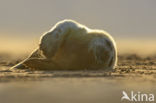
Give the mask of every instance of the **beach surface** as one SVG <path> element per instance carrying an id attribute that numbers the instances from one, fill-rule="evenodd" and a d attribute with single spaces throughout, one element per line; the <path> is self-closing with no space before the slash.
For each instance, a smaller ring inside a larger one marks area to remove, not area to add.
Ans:
<path id="1" fill-rule="evenodd" d="M 10 71 L 9 68 L 22 60 L 20 59 L 10 59 L 6 56 L 1 56 L 0 59 L 0 102 L 3 103 L 61 103 L 131 103 L 130 101 L 126 100 L 121 101 L 122 96 L 123 96 L 122 92 L 125 91 L 130 97 L 130 92 L 139 93 L 137 92 L 143 93 L 152 94 L 156 95 L 156 56 L 142 57 L 138 56 L 134 54 L 132 55 L 120 55 L 118 61 L 118 65 L 115 70 L 111 73 L 100 70 L 88 71 L 90 70 L 76 71 L 40 71 L 20 70 Z M 154 101 L 153 101 L 149 103 L 154 103 Z"/>

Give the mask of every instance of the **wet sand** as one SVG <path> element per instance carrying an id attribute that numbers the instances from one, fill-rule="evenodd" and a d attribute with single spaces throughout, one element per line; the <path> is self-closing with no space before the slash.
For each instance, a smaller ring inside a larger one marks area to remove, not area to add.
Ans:
<path id="1" fill-rule="evenodd" d="M 129 94 L 131 91 L 145 93 L 151 93 L 156 95 L 156 57 L 154 56 L 143 58 L 136 55 L 119 55 L 118 65 L 115 70 L 111 73 L 106 72 L 101 70 L 95 71 L 90 71 L 86 70 L 82 71 L 35 71 L 25 70 L 9 71 L 8 69 L 13 65 L 20 61 L 16 59 L 9 59 L 1 56 L 0 59 L 1 60 L 0 65 L 1 65 L 0 70 L 0 97 L 1 103 L 58 103 L 129 103 L 127 100 L 121 101 L 122 91 L 125 91 Z M 154 103 L 153 101 L 149 103 Z"/>

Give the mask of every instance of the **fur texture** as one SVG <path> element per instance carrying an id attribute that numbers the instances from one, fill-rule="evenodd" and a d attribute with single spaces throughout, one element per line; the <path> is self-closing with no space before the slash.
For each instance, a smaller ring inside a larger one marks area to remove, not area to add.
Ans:
<path id="1" fill-rule="evenodd" d="M 112 37 L 106 32 L 102 30 L 98 30 L 90 29 L 87 27 L 72 20 L 65 20 L 58 22 L 51 30 L 47 32 L 42 36 L 41 37 L 40 41 L 39 46 L 27 59 L 16 65 L 12 68 L 28 68 L 38 70 L 76 70 L 81 69 L 79 70 L 88 69 L 99 69 L 110 70 L 114 69 L 117 62 L 117 52 L 116 45 Z"/>

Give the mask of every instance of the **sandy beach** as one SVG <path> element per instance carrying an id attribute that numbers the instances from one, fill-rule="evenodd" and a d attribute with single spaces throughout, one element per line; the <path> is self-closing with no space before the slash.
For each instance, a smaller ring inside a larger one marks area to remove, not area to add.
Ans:
<path id="1" fill-rule="evenodd" d="M 0 99 L 2 103 L 44 103 L 42 102 L 49 103 L 96 103 L 130 103 L 126 100 L 121 101 L 122 91 L 131 92 L 131 91 L 145 93 L 151 93 L 156 94 L 156 87 L 155 89 L 156 81 L 156 57 L 154 56 L 146 57 L 142 58 L 134 54 L 134 55 L 119 55 L 118 65 L 115 70 L 111 73 L 106 72 L 102 70 L 97 70 L 91 71 L 87 70 L 81 71 L 40 71 L 20 70 L 10 71 L 9 68 L 20 61 L 20 59 L 9 59 L 1 56 L 1 60 L 0 65 L 1 65 L 0 72 Z"/>

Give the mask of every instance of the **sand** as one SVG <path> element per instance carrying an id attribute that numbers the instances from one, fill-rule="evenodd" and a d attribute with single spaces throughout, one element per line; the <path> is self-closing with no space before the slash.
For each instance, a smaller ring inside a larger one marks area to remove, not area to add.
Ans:
<path id="1" fill-rule="evenodd" d="M 92 71 L 87 70 L 79 71 L 41 71 L 19 70 L 13 71 L 7 70 L 12 66 L 20 61 L 22 59 L 11 59 L 7 56 L 0 56 L 0 103 L 129 103 L 127 100 L 121 101 L 122 91 L 126 91 L 130 95 L 130 91 L 145 93 L 152 93 L 156 95 L 156 56 L 151 56 L 142 58 L 134 54 L 134 55 L 119 55 L 118 65 L 112 73 L 106 72 L 102 70 Z M 153 101 L 149 103 L 154 103 Z"/>

